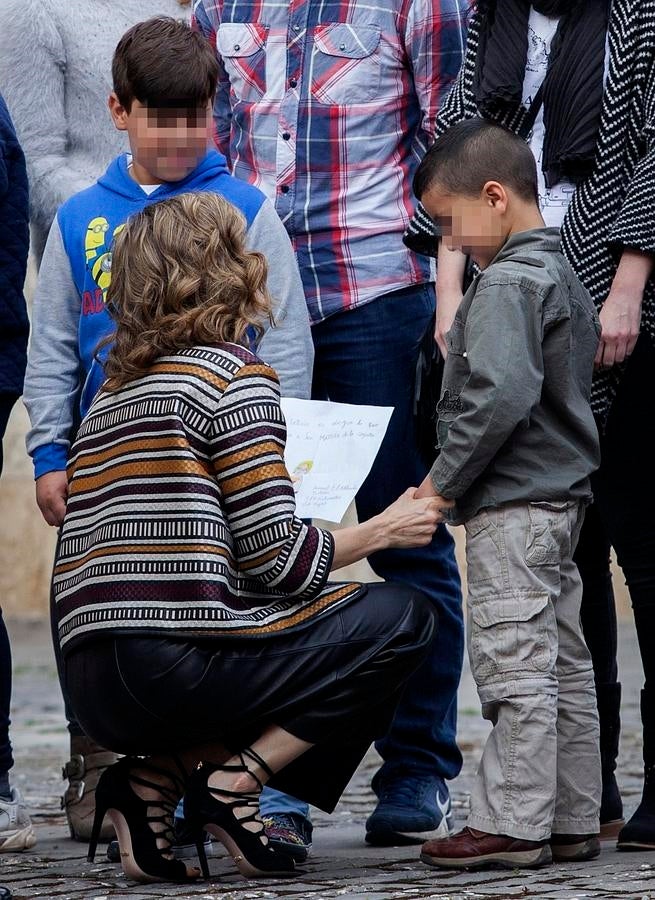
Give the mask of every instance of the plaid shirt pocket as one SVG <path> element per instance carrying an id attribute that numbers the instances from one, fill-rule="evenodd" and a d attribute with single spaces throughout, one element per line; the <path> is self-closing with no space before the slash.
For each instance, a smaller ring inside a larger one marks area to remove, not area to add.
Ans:
<path id="1" fill-rule="evenodd" d="M 266 44 L 268 33 L 268 26 L 256 23 L 221 23 L 217 33 L 217 49 L 229 78 L 232 92 L 238 100 L 246 102 L 257 102 L 262 98 L 266 90 Z"/>
<path id="2" fill-rule="evenodd" d="M 381 35 L 379 25 L 355 25 L 335 23 L 318 26 L 314 32 L 314 44 L 312 50 L 312 72 L 311 91 L 314 98 L 323 104 L 342 105 L 364 103 L 374 100 L 378 93 L 381 74 L 380 60 L 378 51 Z"/>

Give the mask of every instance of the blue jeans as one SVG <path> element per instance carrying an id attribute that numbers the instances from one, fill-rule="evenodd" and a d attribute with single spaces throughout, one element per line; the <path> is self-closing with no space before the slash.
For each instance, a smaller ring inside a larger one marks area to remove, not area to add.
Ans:
<path id="1" fill-rule="evenodd" d="M 379 513 L 410 486 L 419 486 L 427 472 L 413 441 L 413 400 L 419 343 L 429 323 L 435 304 L 433 285 L 423 284 L 387 294 L 361 307 L 335 315 L 312 328 L 316 356 L 312 397 L 347 403 L 395 407 L 389 427 L 374 466 L 356 498 L 358 517 L 362 522 Z M 433 602 L 438 614 L 438 628 L 431 653 L 410 680 L 389 733 L 375 744 L 384 761 L 380 774 L 436 775 L 452 780 L 461 770 L 462 758 L 456 743 L 456 698 L 462 666 L 464 639 L 460 580 L 456 565 L 452 538 L 445 527 L 440 525 L 431 544 L 421 549 L 380 551 L 368 559 L 372 568 L 382 579 L 406 583 L 422 591 Z M 306 805 L 265 789 L 261 802 L 262 815 L 278 812 L 307 813 Z"/>

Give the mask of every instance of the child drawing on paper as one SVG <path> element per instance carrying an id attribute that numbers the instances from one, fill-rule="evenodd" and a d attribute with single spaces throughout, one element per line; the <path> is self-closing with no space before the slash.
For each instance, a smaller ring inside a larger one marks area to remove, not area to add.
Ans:
<path id="1" fill-rule="evenodd" d="M 296 494 L 299 492 L 304 475 L 309 474 L 314 465 L 313 460 L 304 460 L 298 464 L 290 475 L 294 490 Z"/>

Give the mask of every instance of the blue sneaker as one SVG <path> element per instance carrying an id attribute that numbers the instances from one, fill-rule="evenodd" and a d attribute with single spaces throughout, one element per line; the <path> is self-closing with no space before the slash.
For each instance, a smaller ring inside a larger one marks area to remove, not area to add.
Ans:
<path id="1" fill-rule="evenodd" d="M 374 777 L 372 786 L 378 797 L 378 804 L 366 823 L 366 842 L 376 846 L 395 846 L 421 843 L 435 837 L 448 837 L 454 829 L 450 795 L 443 779 L 437 776 L 419 776 L 399 773 L 392 776 Z"/>

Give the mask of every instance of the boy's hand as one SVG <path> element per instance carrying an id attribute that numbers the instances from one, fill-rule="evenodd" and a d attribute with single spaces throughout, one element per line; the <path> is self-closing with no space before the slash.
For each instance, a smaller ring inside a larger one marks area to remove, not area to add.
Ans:
<path id="1" fill-rule="evenodd" d="M 61 526 L 66 510 L 66 505 L 68 494 L 68 482 L 66 470 L 49 472 L 36 479 L 36 502 L 47 524 L 54 526 Z"/>
<path id="2" fill-rule="evenodd" d="M 454 507 L 456 501 L 447 499 L 438 494 L 435 489 L 429 474 L 421 484 L 414 495 L 416 499 L 425 498 L 432 498 L 438 501 L 436 505 L 439 510 L 445 510 Z"/>

